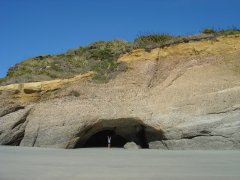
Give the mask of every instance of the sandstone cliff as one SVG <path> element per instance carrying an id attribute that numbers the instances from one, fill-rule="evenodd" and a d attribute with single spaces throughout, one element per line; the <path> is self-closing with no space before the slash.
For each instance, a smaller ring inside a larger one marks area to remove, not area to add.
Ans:
<path id="1" fill-rule="evenodd" d="M 176 149 L 240 149 L 240 35 L 224 36 L 210 40 L 182 43 L 161 48 L 156 48 L 147 53 L 144 49 L 137 49 L 123 55 L 117 61 L 127 63 L 128 69 L 106 83 L 95 83 L 89 80 L 94 72 L 87 73 L 70 79 L 47 81 L 43 82 L 15 84 L 0 87 L 0 144 L 41 147 L 73 148 L 84 147 L 89 139 L 98 133 L 108 131 L 123 138 L 126 142 L 134 141 L 143 148 Z"/>

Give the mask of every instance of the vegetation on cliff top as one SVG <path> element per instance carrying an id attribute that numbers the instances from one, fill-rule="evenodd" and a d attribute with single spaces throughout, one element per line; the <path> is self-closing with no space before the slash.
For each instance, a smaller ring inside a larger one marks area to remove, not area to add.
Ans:
<path id="1" fill-rule="evenodd" d="M 0 85 L 4 85 L 8 84 L 39 81 L 56 79 L 57 78 L 68 78 L 81 73 L 85 73 L 89 71 L 95 71 L 96 73 L 93 78 L 94 81 L 99 82 L 106 82 L 110 79 L 115 77 L 118 73 L 126 70 L 127 68 L 126 64 L 117 62 L 119 56 L 134 49 L 143 48 L 147 51 L 150 51 L 155 48 L 159 48 L 172 45 L 172 44 L 185 43 L 192 41 L 197 41 L 205 39 L 210 39 L 220 36 L 240 34 L 240 30 L 236 28 L 221 30 L 216 30 L 209 28 L 205 28 L 200 35 L 184 36 L 172 36 L 168 34 L 147 34 L 136 37 L 133 42 L 129 42 L 121 40 L 105 41 L 97 41 L 87 46 L 68 50 L 65 54 L 49 55 L 43 55 L 28 59 L 17 64 L 8 70 L 7 77 L 0 79 Z"/>
<path id="2" fill-rule="evenodd" d="M 68 78 L 73 76 L 77 74 L 85 73 L 89 71 L 95 71 L 96 73 L 92 80 L 103 82 L 105 82 L 120 72 L 126 70 L 126 65 L 122 63 L 117 62 L 118 57 L 125 51 L 128 46 L 128 42 L 123 41 L 119 40 L 115 40 L 111 41 L 99 41 L 91 44 L 85 47 L 81 47 L 77 49 L 72 49 L 68 50 L 65 54 L 51 55 L 43 55 L 28 59 L 16 65 L 8 70 L 7 77 L 3 80 L 2 84 L 6 84 L 37 81 L 48 80 L 59 78 Z"/>

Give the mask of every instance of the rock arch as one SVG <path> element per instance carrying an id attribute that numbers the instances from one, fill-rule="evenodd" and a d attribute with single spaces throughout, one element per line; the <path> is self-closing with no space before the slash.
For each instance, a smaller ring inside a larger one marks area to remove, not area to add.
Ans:
<path id="1" fill-rule="evenodd" d="M 122 118 L 118 119 L 106 119 L 100 120 L 96 123 L 90 126 L 86 127 L 83 131 L 78 134 L 78 140 L 73 148 L 94 147 L 102 147 L 107 146 L 107 136 L 109 135 L 113 137 L 112 142 L 113 147 L 122 147 L 127 142 L 134 142 L 139 145 L 143 148 L 148 148 L 148 143 L 152 141 L 160 141 L 165 139 L 164 133 L 161 131 L 147 125 L 140 120 L 136 118 Z"/>

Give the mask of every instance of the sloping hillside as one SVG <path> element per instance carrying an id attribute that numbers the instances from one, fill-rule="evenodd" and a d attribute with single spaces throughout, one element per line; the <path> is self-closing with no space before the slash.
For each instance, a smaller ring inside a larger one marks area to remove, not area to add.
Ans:
<path id="1" fill-rule="evenodd" d="M 240 30 L 236 29 L 231 29 L 216 31 L 209 29 L 205 29 L 202 34 L 187 36 L 173 36 L 166 34 L 153 34 L 136 37 L 133 42 L 129 42 L 121 40 L 105 41 L 99 41 L 92 43 L 87 46 L 82 46 L 75 49 L 70 49 L 64 54 L 49 55 L 47 54 L 27 59 L 17 64 L 9 69 L 6 77 L 0 80 L 0 85 L 6 85 L 16 83 L 34 82 L 41 81 L 70 78 L 76 75 L 85 73 L 89 71 L 94 71 L 96 72 L 93 78 L 94 81 L 99 82 L 107 82 L 111 79 L 115 78 L 118 74 L 125 71 L 127 67 L 123 62 L 117 62 L 118 58 L 124 54 L 135 49 L 144 49 L 149 52 L 154 49 L 158 48 L 162 48 L 176 44 L 193 42 L 205 40 L 213 40 L 219 37 L 230 35 L 240 35 Z"/>

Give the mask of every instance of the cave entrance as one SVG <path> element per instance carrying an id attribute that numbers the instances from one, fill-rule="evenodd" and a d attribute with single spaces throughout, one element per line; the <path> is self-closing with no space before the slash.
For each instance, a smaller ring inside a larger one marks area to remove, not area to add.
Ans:
<path id="1" fill-rule="evenodd" d="M 79 132 L 77 141 L 73 148 L 77 148 L 98 147 L 107 147 L 108 145 L 107 137 L 111 135 L 111 147 L 122 147 L 128 142 L 134 142 L 142 148 L 149 148 L 149 142 L 156 141 L 160 141 L 165 139 L 163 132 L 147 125 L 142 122 L 141 120 L 132 118 L 122 118 L 120 119 L 101 120 L 94 124 L 87 126 L 83 130 Z"/>
<path id="2" fill-rule="evenodd" d="M 107 137 L 110 136 L 111 136 L 111 147 L 122 147 L 126 144 L 127 140 L 121 136 L 116 134 L 114 130 L 103 130 L 91 136 L 86 142 L 83 146 L 84 147 L 107 147 L 108 145 Z"/>

